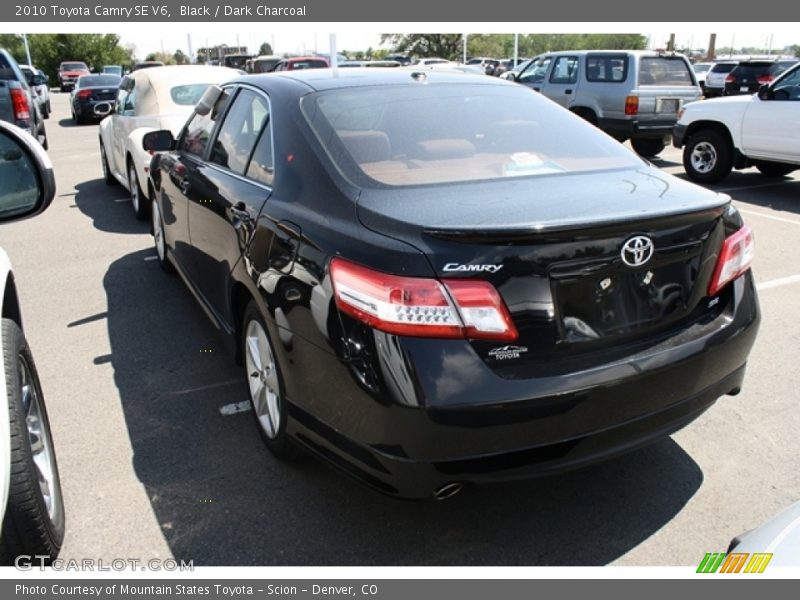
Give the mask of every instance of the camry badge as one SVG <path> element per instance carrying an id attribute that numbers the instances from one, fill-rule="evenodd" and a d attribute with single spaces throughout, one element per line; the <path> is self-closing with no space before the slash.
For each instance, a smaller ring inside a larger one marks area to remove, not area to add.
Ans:
<path id="1" fill-rule="evenodd" d="M 654 252 L 654 243 L 648 236 L 637 235 L 626 241 L 621 250 L 621 257 L 623 262 L 630 267 L 638 267 L 647 263 L 651 258 Z"/>
<path id="2" fill-rule="evenodd" d="M 524 346 L 506 345 L 506 346 L 494 348 L 488 352 L 488 355 L 498 360 L 503 360 L 520 358 L 520 354 L 528 352 L 528 348 Z"/>
<path id="3" fill-rule="evenodd" d="M 448 263 L 443 267 L 443 271 L 448 272 L 480 272 L 497 273 L 504 265 L 490 264 L 470 264 Z"/>

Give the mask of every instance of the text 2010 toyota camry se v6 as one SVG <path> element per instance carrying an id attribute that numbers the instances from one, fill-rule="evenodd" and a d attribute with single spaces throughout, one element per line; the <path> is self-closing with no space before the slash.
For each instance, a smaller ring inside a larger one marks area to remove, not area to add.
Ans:
<path id="1" fill-rule="evenodd" d="M 253 76 L 208 89 L 177 140 L 166 130 L 148 133 L 142 145 L 154 152 L 152 226 L 160 265 L 177 270 L 244 365 L 255 415 L 266 443 L 276 456 L 289 459 L 300 447 L 386 494 L 414 498 L 451 496 L 466 484 L 542 475 L 587 464 L 657 440 L 691 422 L 722 395 L 739 393 L 760 317 L 752 274 L 753 236 L 728 198 L 662 173 L 586 122 L 532 91 L 507 82 L 444 72 L 320 70 Z"/>

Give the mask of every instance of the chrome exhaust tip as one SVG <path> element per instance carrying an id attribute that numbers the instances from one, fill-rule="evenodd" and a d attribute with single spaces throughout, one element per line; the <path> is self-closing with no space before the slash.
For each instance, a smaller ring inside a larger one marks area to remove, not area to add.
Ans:
<path id="1" fill-rule="evenodd" d="M 433 495 L 434 499 L 441 501 L 446 500 L 453 497 L 460 492 L 463 488 L 463 484 L 459 482 L 453 482 L 446 484 L 434 492 Z"/>
<path id="2" fill-rule="evenodd" d="M 95 104 L 93 110 L 94 114 L 98 116 L 104 116 L 108 115 L 111 111 L 112 107 L 111 103 L 107 102 L 100 102 L 102 103 Z"/>

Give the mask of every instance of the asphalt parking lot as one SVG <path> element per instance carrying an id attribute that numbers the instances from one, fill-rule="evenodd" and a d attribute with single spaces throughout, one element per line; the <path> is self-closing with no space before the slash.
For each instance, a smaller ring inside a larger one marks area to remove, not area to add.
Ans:
<path id="1" fill-rule="evenodd" d="M 68 525 L 62 558 L 168 558 L 191 560 L 197 565 L 697 565 L 705 553 L 725 551 L 732 536 L 752 528 L 800 498 L 800 370 L 797 365 L 800 330 L 800 254 L 795 253 L 800 232 L 800 170 L 784 180 L 767 180 L 754 169 L 735 173 L 715 188 L 730 194 L 756 234 L 757 254 L 754 268 L 764 317 L 741 395 L 725 397 L 688 428 L 648 448 L 590 468 L 549 478 L 470 489 L 447 502 L 406 502 L 385 498 L 356 484 L 313 459 L 291 467 L 275 461 L 262 444 L 251 414 L 220 415 L 221 406 L 248 399 L 244 380 L 209 321 L 180 280 L 159 270 L 147 224 L 135 221 L 125 189 L 102 181 L 96 125 L 73 126 L 66 94 L 52 94 L 53 113 L 47 124 L 58 189 L 53 206 L 39 218 L 3 227 L 0 240 L 14 264 L 27 335 L 36 359 L 50 414 L 64 490 Z M 682 176 L 679 150 L 667 149 L 656 164 L 668 172 Z"/>

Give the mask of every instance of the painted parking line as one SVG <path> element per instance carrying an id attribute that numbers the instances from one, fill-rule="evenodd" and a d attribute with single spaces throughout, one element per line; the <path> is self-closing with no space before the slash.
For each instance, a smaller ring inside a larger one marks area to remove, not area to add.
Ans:
<path id="1" fill-rule="evenodd" d="M 755 287 L 760 291 L 773 288 L 796 283 L 800 283 L 800 274 L 775 279 L 764 282 L 758 283 Z"/>
<path id="2" fill-rule="evenodd" d="M 800 220 L 788 219 L 787 218 L 770 215 L 762 212 L 749 210 L 740 208 L 737 206 L 738 212 L 746 214 L 761 217 L 768 219 L 791 224 L 796 225 L 800 225 Z"/>
<path id="3" fill-rule="evenodd" d="M 220 407 L 219 411 L 222 416 L 228 416 L 252 410 L 252 406 L 250 401 L 243 401 L 241 402 L 228 404 Z"/>
<path id="4" fill-rule="evenodd" d="M 721 188 L 715 189 L 712 191 L 721 192 L 725 192 L 725 193 L 738 191 L 743 190 L 760 188 L 794 184 L 799 182 L 795 180 L 786 180 L 782 181 L 765 183 L 741 186 L 726 188 Z"/>
<path id="5" fill-rule="evenodd" d="M 227 386 L 236 384 L 240 384 L 244 381 L 240 378 L 236 378 L 216 383 L 169 392 L 164 395 L 169 396 L 178 396 L 191 394 L 203 391 Z"/>

